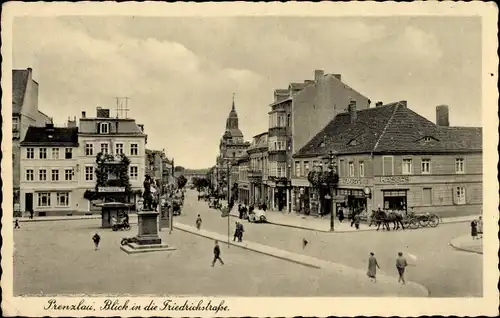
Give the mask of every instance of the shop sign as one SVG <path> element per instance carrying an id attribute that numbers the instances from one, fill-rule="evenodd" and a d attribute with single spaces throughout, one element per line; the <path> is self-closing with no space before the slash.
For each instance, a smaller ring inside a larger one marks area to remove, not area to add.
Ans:
<path id="1" fill-rule="evenodd" d="M 410 177 L 408 176 L 384 176 L 380 178 L 381 183 L 397 184 L 404 183 L 409 183 L 410 179 Z"/>
<path id="2" fill-rule="evenodd" d="M 112 193 L 121 192 L 125 192 L 125 187 L 98 187 L 98 192 L 103 193 Z"/>
<path id="3" fill-rule="evenodd" d="M 347 185 L 357 185 L 366 184 L 367 182 L 367 180 L 366 179 L 358 178 L 340 178 L 339 181 L 340 184 Z"/>

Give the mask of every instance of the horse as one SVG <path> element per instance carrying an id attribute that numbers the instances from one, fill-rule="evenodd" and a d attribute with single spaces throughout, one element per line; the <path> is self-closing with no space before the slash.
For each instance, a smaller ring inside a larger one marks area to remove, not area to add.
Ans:
<path id="1" fill-rule="evenodd" d="M 404 231 L 403 217 L 401 213 L 397 212 L 391 212 L 387 213 L 382 210 L 373 210 L 371 221 L 369 225 L 370 226 L 375 223 L 378 227 L 377 228 L 377 232 L 379 229 L 381 224 L 383 224 L 383 229 L 390 231 L 389 223 L 392 222 L 393 224 L 393 230 L 398 230 L 400 225 Z"/>

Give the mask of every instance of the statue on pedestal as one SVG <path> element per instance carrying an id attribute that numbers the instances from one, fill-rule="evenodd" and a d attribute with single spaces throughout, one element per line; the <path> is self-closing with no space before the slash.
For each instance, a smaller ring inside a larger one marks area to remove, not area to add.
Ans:
<path id="1" fill-rule="evenodd" d="M 144 208 L 145 211 L 149 211 L 152 210 L 152 205 L 153 197 L 151 191 L 151 179 L 149 175 L 146 175 L 145 180 L 143 184 L 144 190 L 143 192 Z"/>

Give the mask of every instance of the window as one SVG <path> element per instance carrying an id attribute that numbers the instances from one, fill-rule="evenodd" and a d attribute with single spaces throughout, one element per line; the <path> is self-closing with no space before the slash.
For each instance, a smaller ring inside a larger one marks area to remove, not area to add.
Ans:
<path id="1" fill-rule="evenodd" d="M 430 188 L 423 188 L 422 199 L 422 204 L 425 205 L 431 205 L 432 203 L 432 189 Z"/>
<path id="2" fill-rule="evenodd" d="M 287 114 L 287 127 L 291 127 L 291 114 Z"/>
<path id="3" fill-rule="evenodd" d="M 422 159 L 421 166 L 421 173 L 424 174 L 430 174 L 430 170 L 431 160 L 429 159 Z"/>
<path id="4" fill-rule="evenodd" d="M 93 181 L 94 173 L 94 167 L 90 166 L 86 166 L 88 167 L 85 167 L 85 180 L 88 181 Z"/>
<path id="5" fill-rule="evenodd" d="M 425 136 L 423 140 L 426 142 L 430 142 L 434 139 L 432 137 L 426 136 L 426 138 Z"/>
<path id="6" fill-rule="evenodd" d="M 296 161 L 295 164 L 295 175 L 296 177 L 300 177 L 301 175 L 301 170 L 300 161 Z"/>
<path id="7" fill-rule="evenodd" d="M 39 148 L 39 159 L 47 159 L 47 148 Z"/>
<path id="8" fill-rule="evenodd" d="M 403 159 L 402 174 L 407 175 L 412 174 L 412 159 Z"/>
<path id="9" fill-rule="evenodd" d="M 103 154 L 108 154 L 109 152 L 109 145 L 106 143 L 101 143 L 100 146 L 100 152 Z"/>
<path id="10" fill-rule="evenodd" d="M 65 159 L 72 159 L 72 148 L 66 148 L 65 151 Z"/>
<path id="11" fill-rule="evenodd" d="M 365 177 L 365 170 L 364 163 L 365 162 L 361 161 L 359 163 L 359 177 Z"/>
<path id="12" fill-rule="evenodd" d="M 34 181 L 34 170 L 32 169 L 27 169 L 26 172 L 26 181 Z"/>
<path id="13" fill-rule="evenodd" d="M 462 158 L 457 158 L 455 161 L 455 169 L 456 173 L 463 173 L 465 172 L 464 165 L 464 159 Z"/>
<path id="14" fill-rule="evenodd" d="M 130 166 L 130 179 L 133 180 L 137 180 L 138 178 L 138 167 L 136 166 Z"/>
<path id="15" fill-rule="evenodd" d="M 309 172 L 309 163 L 308 161 L 304 161 L 304 175 L 307 176 Z"/>
<path id="16" fill-rule="evenodd" d="M 349 177 L 354 177 L 355 173 L 354 164 L 354 162 L 349 162 Z"/>
<path id="17" fill-rule="evenodd" d="M 42 192 L 38 193 L 38 206 L 41 207 L 48 207 L 51 205 L 50 198 L 50 192 Z"/>
<path id="18" fill-rule="evenodd" d="M 46 181 L 47 179 L 47 173 L 46 169 L 40 169 L 39 172 L 39 181 Z"/>
<path id="19" fill-rule="evenodd" d="M 59 159 L 59 148 L 52 148 L 52 159 Z"/>
<path id="20" fill-rule="evenodd" d="M 34 148 L 27 148 L 26 151 L 26 158 L 29 159 L 34 159 Z"/>
<path id="21" fill-rule="evenodd" d="M 57 206 L 69 206 L 69 193 L 67 192 L 58 192 L 57 195 Z"/>
<path id="22" fill-rule="evenodd" d="M 18 131 L 19 129 L 19 118 L 17 117 L 12 117 L 12 130 L 14 131 Z"/>
<path id="23" fill-rule="evenodd" d="M 99 133 L 104 134 L 109 134 L 109 123 L 99 123 Z"/>
<path id="24" fill-rule="evenodd" d="M 57 169 L 52 169 L 52 181 L 59 181 L 59 170 Z"/>
<path id="25" fill-rule="evenodd" d="M 346 173 L 345 172 L 345 161 L 343 160 L 339 160 L 339 176 L 345 177 Z"/>
<path id="26" fill-rule="evenodd" d="M 393 161 L 393 157 L 391 156 L 383 156 L 383 175 L 386 176 L 392 176 L 394 173 Z"/>
<path id="27" fill-rule="evenodd" d="M 123 154 L 123 144 L 121 143 L 117 143 L 115 146 L 115 154 Z"/>
<path id="28" fill-rule="evenodd" d="M 87 143 L 85 145 L 85 155 L 88 156 L 93 156 L 93 144 Z"/>
<path id="29" fill-rule="evenodd" d="M 456 204 L 458 204 L 462 205 L 466 203 L 465 190 L 465 188 L 463 187 L 456 187 Z"/>
<path id="30" fill-rule="evenodd" d="M 72 181 L 73 177 L 73 169 L 65 169 L 65 181 Z"/>
<path id="31" fill-rule="evenodd" d="M 130 154 L 133 156 L 137 156 L 138 154 L 138 144 L 131 144 L 130 147 Z M 233 158 L 235 155 L 235 153 L 233 153 Z"/>

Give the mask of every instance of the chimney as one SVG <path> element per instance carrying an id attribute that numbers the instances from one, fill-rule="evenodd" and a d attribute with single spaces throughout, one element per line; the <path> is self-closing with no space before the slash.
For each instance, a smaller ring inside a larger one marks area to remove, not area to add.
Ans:
<path id="1" fill-rule="evenodd" d="M 110 110 L 108 109 L 103 109 L 102 107 L 98 107 L 96 108 L 97 118 L 109 118 L 110 116 Z"/>
<path id="2" fill-rule="evenodd" d="M 381 101 L 376 102 L 376 105 L 374 106 L 379 107 L 383 106 L 383 102 Z"/>
<path id="3" fill-rule="evenodd" d="M 349 103 L 348 107 L 348 111 L 350 116 L 351 123 L 354 123 L 356 121 L 357 117 L 356 105 L 356 101 L 355 100 L 351 100 Z"/>
<path id="4" fill-rule="evenodd" d="M 76 118 L 73 120 L 70 119 L 72 118 L 68 118 L 67 125 L 68 128 L 73 128 L 77 127 L 76 122 Z"/>
<path id="5" fill-rule="evenodd" d="M 86 118 L 86 112 L 84 111 L 81 112 L 81 117 L 84 118 Z"/>
<path id="6" fill-rule="evenodd" d="M 341 74 L 332 74 L 334 77 L 340 81 L 341 81 Z"/>
<path id="7" fill-rule="evenodd" d="M 449 107 L 446 105 L 440 105 L 436 107 L 436 125 L 439 126 L 448 127 L 450 126 L 449 121 Z"/>
<path id="8" fill-rule="evenodd" d="M 314 73 L 314 77 L 315 81 L 318 81 L 324 77 L 324 71 L 322 70 L 315 70 Z"/>

